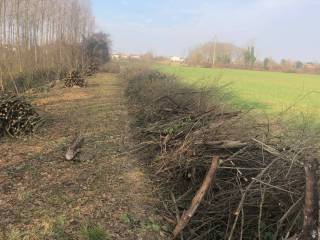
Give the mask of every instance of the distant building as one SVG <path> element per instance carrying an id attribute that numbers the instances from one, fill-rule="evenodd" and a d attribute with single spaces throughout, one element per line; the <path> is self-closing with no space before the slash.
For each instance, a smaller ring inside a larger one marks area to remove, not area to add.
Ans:
<path id="1" fill-rule="evenodd" d="M 122 54 L 121 57 L 121 59 L 129 59 L 129 56 L 125 54 Z"/>
<path id="2" fill-rule="evenodd" d="M 129 55 L 130 54 L 116 53 L 118 54 L 114 54 L 111 56 L 113 60 L 117 60 L 124 59 L 122 60 L 135 59 L 140 59 L 143 57 L 140 55 L 135 54 Z"/>
<path id="3" fill-rule="evenodd" d="M 113 54 L 112 57 L 113 60 L 119 60 L 121 57 L 121 55 L 119 54 Z"/>
<path id="4" fill-rule="evenodd" d="M 311 62 L 304 64 L 304 68 L 307 70 L 313 70 L 317 69 L 317 64 L 313 63 L 309 63 Z"/>
<path id="5" fill-rule="evenodd" d="M 184 62 L 184 59 L 180 57 L 176 56 L 172 56 L 171 58 L 170 56 L 170 61 L 180 63 Z"/>
<path id="6" fill-rule="evenodd" d="M 141 59 L 141 56 L 139 55 L 131 55 L 130 58 L 133 59 Z"/>

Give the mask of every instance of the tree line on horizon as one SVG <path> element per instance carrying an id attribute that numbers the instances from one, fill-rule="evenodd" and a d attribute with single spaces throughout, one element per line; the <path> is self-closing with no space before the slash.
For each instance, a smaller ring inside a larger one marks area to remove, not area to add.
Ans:
<path id="1" fill-rule="evenodd" d="M 270 71 L 295 72 L 320 73 L 320 65 L 315 63 L 304 63 L 301 61 L 294 61 L 286 59 L 282 59 L 279 63 L 270 57 L 261 60 L 257 58 L 255 46 L 251 45 L 246 48 L 242 48 L 230 43 L 210 41 L 199 45 L 195 47 L 190 50 L 186 59 L 186 62 L 188 65 L 205 67 L 225 67 L 247 69 L 252 69 Z"/>

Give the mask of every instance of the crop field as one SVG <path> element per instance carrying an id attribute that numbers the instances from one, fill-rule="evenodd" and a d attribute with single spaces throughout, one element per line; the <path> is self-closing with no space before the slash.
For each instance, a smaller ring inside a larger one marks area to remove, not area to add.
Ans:
<path id="1" fill-rule="evenodd" d="M 289 112 L 293 112 L 298 114 L 302 113 L 308 115 L 320 114 L 320 75 L 302 74 L 289 73 L 269 72 L 227 69 L 214 69 L 191 67 L 160 65 L 156 67 L 165 72 L 179 76 L 184 83 L 199 86 L 209 86 L 213 84 L 228 84 L 228 88 L 234 94 L 233 103 L 240 106 L 244 107 L 257 109 L 261 112 L 272 113 Z"/>

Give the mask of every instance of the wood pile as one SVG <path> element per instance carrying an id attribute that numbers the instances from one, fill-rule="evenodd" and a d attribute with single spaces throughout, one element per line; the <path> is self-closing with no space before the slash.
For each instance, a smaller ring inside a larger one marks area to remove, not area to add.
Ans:
<path id="1" fill-rule="evenodd" d="M 195 89 L 180 85 L 176 78 L 154 71 L 140 69 L 135 71 L 124 73 L 129 82 L 127 94 L 132 105 L 130 110 L 134 120 L 133 136 L 139 144 L 133 151 L 139 152 L 141 158 L 145 159 L 157 177 L 156 181 L 162 190 L 164 205 L 162 216 L 176 226 L 174 236 L 183 239 L 226 239 L 230 240 L 247 239 L 286 239 L 292 236 L 299 235 L 303 226 L 303 197 L 305 193 L 305 182 L 304 163 L 308 158 L 317 157 L 316 145 L 318 141 L 306 134 L 290 129 L 281 133 L 273 132 L 271 121 L 265 124 L 256 120 L 253 115 L 230 107 L 225 101 L 226 91 L 217 86 L 210 89 Z M 212 167 L 213 159 L 219 159 L 220 163 L 218 168 Z M 276 125 L 275 130 L 283 128 Z"/>
<path id="2" fill-rule="evenodd" d="M 11 94 L 4 94 L 0 96 L 0 136 L 8 135 L 14 137 L 18 137 L 23 135 L 27 135 L 33 133 L 36 128 L 36 126 L 40 123 L 41 119 L 39 115 L 36 111 L 31 104 L 26 101 L 25 98 Z"/>
<path id="3" fill-rule="evenodd" d="M 84 78 L 82 78 L 80 71 L 74 70 L 72 71 L 71 71 L 65 79 L 65 87 L 69 88 L 76 87 L 85 87 L 86 85 Z"/>

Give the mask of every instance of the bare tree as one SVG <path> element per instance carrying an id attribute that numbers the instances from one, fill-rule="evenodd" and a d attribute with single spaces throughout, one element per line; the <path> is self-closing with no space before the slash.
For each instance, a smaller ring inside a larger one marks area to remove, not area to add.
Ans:
<path id="1" fill-rule="evenodd" d="M 36 79 L 38 73 L 49 78 L 54 78 L 53 73 L 58 74 L 66 69 L 75 68 L 81 64 L 82 49 L 81 46 L 83 38 L 87 38 L 93 33 L 94 27 L 94 19 L 91 12 L 90 0 L 0 0 L 0 89 L 3 89 L 16 82 L 23 85 L 28 84 L 22 80 L 26 77 Z"/>
<path id="2" fill-rule="evenodd" d="M 227 66 L 235 62 L 239 61 L 239 58 L 241 58 L 242 49 L 230 43 L 217 42 L 208 42 L 198 46 L 192 49 L 189 53 L 187 60 L 188 63 L 192 65 L 210 66 L 210 68 L 214 62 L 214 65 Z"/>

